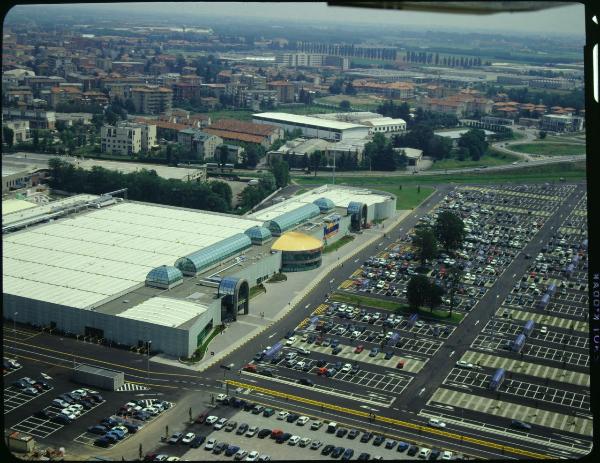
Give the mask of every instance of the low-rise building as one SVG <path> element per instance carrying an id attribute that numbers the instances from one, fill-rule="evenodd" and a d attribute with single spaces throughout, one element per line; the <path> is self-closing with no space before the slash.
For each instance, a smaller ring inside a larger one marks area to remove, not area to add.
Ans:
<path id="1" fill-rule="evenodd" d="M 32 129 L 55 129 L 56 117 L 56 113 L 52 111 L 31 110 L 3 108 L 2 113 L 3 120 L 25 120 L 29 121 L 30 127 Z"/>
<path id="2" fill-rule="evenodd" d="M 584 127 L 584 118 L 575 116 L 567 115 L 552 114 L 548 115 L 543 115 L 540 120 L 540 129 L 543 130 L 555 132 L 571 132 L 582 131 Z"/>
<path id="3" fill-rule="evenodd" d="M 259 144 L 267 148 L 271 146 L 276 141 L 284 136 L 284 132 L 281 128 L 271 124 L 264 124 L 245 122 L 232 119 L 222 119 L 212 123 L 205 131 L 223 138 L 223 140 L 228 141 L 242 142 Z"/>
<path id="4" fill-rule="evenodd" d="M 104 125 L 101 129 L 101 151 L 112 154 L 129 155 L 135 154 L 142 151 L 146 152 L 156 146 L 156 125 L 127 122 L 122 122 L 115 126 Z"/>
<path id="5" fill-rule="evenodd" d="M 13 121 L 4 121 L 2 124 L 3 128 L 5 127 L 11 129 L 13 133 L 12 145 L 27 142 L 30 138 L 30 126 L 29 121 L 25 120 L 15 120 Z M 4 140 L 4 131 L 3 133 L 3 141 L 8 143 L 8 140 Z"/>
<path id="6" fill-rule="evenodd" d="M 177 142 L 183 145 L 185 151 L 193 153 L 198 157 L 196 158 L 205 160 L 215 158 L 217 149 L 217 147 L 223 144 L 223 139 L 214 135 L 195 128 L 186 128 L 178 132 L 177 138 Z"/>

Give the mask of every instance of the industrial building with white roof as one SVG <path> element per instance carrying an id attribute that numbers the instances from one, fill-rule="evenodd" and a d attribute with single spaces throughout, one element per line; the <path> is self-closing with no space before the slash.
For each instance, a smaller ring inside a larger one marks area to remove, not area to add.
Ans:
<path id="1" fill-rule="evenodd" d="M 212 330 L 226 318 L 233 320 L 249 311 L 249 290 L 282 269 L 282 251 L 272 250 L 272 238 L 293 230 L 329 243 L 376 220 L 392 217 L 395 213 L 396 198 L 388 193 L 333 186 L 316 189 L 245 216 L 239 216 L 129 201 L 110 196 L 80 195 L 3 215 L 3 305 L 5 318 L 66 333 L 80 334 L 124 346 L 140 346 L 151 340 L 153 351 L 175 356 L 189 357 Z M 320 264 L 320 250 L 315 248 L 310 262 L 314 268 Z"/>

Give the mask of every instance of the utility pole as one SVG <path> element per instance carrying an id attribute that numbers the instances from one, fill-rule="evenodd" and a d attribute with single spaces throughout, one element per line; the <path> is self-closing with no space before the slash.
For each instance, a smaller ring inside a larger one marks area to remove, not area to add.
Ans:
<path id="1" fill-rule="evenodd" d="M 147 344 L 147 381 L 149 381 L 149 368 L 150 350 L 152 341 L 148 339 Z"/>

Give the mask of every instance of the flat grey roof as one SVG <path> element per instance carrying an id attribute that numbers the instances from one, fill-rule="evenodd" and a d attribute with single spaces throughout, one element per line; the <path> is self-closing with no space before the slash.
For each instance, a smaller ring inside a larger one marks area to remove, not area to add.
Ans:
<path id="1" fill-rule="evenodd" d="M 75 367 L 75 370 L 81 371 L 101 376 L 112 378 L 116 378 L 125 374 L 121 371 L 118 371 L 109 369 L 96 367 L 86 364 L 80 364 Z"/>

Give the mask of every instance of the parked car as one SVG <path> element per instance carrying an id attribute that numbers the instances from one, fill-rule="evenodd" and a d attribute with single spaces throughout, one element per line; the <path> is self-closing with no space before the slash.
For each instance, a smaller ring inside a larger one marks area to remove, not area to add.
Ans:
<path id="1" fill-rule="evenodd" d="M 167 443 L 171 444 L 175 444 L 179 443 L 182 439 L 183 437 L 183 433 L 181 432 L 176 432 L 178 433 L 174 433 L 168 440 Z"/>
<path id="2" fill-rule="evenodd" d="M 184 444 L 188 444 L 188 445 L 194 440 L 196 436 L 194 433 L 190 432 L 189 432 L 185 434 L 181 440 L 182 443 Z"/>

